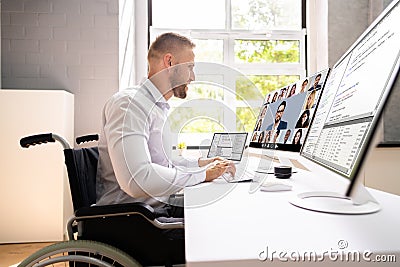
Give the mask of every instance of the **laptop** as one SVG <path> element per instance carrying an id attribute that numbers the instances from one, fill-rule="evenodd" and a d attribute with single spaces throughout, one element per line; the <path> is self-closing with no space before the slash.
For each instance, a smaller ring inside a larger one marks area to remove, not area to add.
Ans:
<path id="1" fill-rule="evenodd" d="M 218 156 L 228 160 L 238 163 L 241 161 L 247 138 L 248 132 L 241 132 L 239 133 L 214 133 L 209 150 L 207 156 L 209 158 L 216 157 Z"/>
<path id="2" fill-rule="evenodd" d="M 214 133 L 209 150 L 207 156 L 209 158 L 216 157 L 218 156 L 231 161 L 235 164 L 239 164 L 242 159 L 243 154 L 245 147 L 248 134 L 247 132 L 241 132 L 239 133 Z M 233 177 L 227 173 L 224 173 L 221 177 L 225 179 L 228 182 L 239 182 L 250 181 L 252 177 L 248 176 L 237 175 Z"/>

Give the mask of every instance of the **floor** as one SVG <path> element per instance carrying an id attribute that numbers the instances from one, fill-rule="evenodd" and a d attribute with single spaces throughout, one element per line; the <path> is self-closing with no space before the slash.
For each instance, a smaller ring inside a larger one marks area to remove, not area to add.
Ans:
<path id="1" fill-rule="evenodd" d="M 26 244 L 0 244 L 0 267 L 7 267 L 12 266 L 17 264 L 36 251 L 42 248 L 51 244 L 53 243 L 28 243 Z"/>

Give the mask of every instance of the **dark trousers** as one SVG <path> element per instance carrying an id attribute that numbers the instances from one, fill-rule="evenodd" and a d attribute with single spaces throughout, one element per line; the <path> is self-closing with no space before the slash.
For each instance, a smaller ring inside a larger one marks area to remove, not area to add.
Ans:
<path id="1" fill-rule="evenodd" d="M 163 230 L 163 234 L 169 241 L 169 245 L 168 249 L 171 254 L 171 264 L 181 264 L 185 263 L 185 248 L 184 229 L 167 229 Z M 168 222 L 184 222 L 183 196 L 171 196 L 169 199 L 169 203 L 160 208 L 154 210 L 159 221 L 167 223 Z"/>

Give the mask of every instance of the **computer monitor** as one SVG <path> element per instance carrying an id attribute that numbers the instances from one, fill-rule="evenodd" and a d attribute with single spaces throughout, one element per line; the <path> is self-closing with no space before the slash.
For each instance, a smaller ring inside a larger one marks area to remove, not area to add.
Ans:
<path id="1" fill-rule="evenodd" d="M 297 206 L 313 210 L 334 213 L 371 213 L 380 210 L 379 205 L 362 185 L 362 168 L 369 151 L 375 147 L 377 140 L 380 119 L 393 87 L 398 76 L 400 48 L 400 7 L 399 0 L 395 0 L 385 10 L 338 61 L 334 66 L 329 77 L 315 117 L 301 152 L 301 156 L 313 161 L 333 172 L 349 179 L 350 181 L 347 191 L 342 194 L 320 193 L 305 193 L 290 202 Z"/>
<path id="2" fill-rule="evenodd" d="M 296 82 L 285 86 L 274 91 L 266 95 L 265 99 L 257 119 L 256 124 L 250 139 L 250 147 L 268 149 L 282 150 L 299 152 L 300 150 L 310 125 L 324 87 L 325 82 L 330 69 L 326 69 Z"/>

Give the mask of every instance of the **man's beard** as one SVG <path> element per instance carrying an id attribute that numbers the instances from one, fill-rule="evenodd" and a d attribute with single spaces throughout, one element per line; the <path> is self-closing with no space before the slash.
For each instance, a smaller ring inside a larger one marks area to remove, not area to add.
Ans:
<path id="1" fill-rule="evenodd" d="M 185 84 L 175 87 L 172 89 L 175 97 L 183 99 L 185 99 L 187 95 L 186 88 L 186 86 L 188 85 Z"/>

